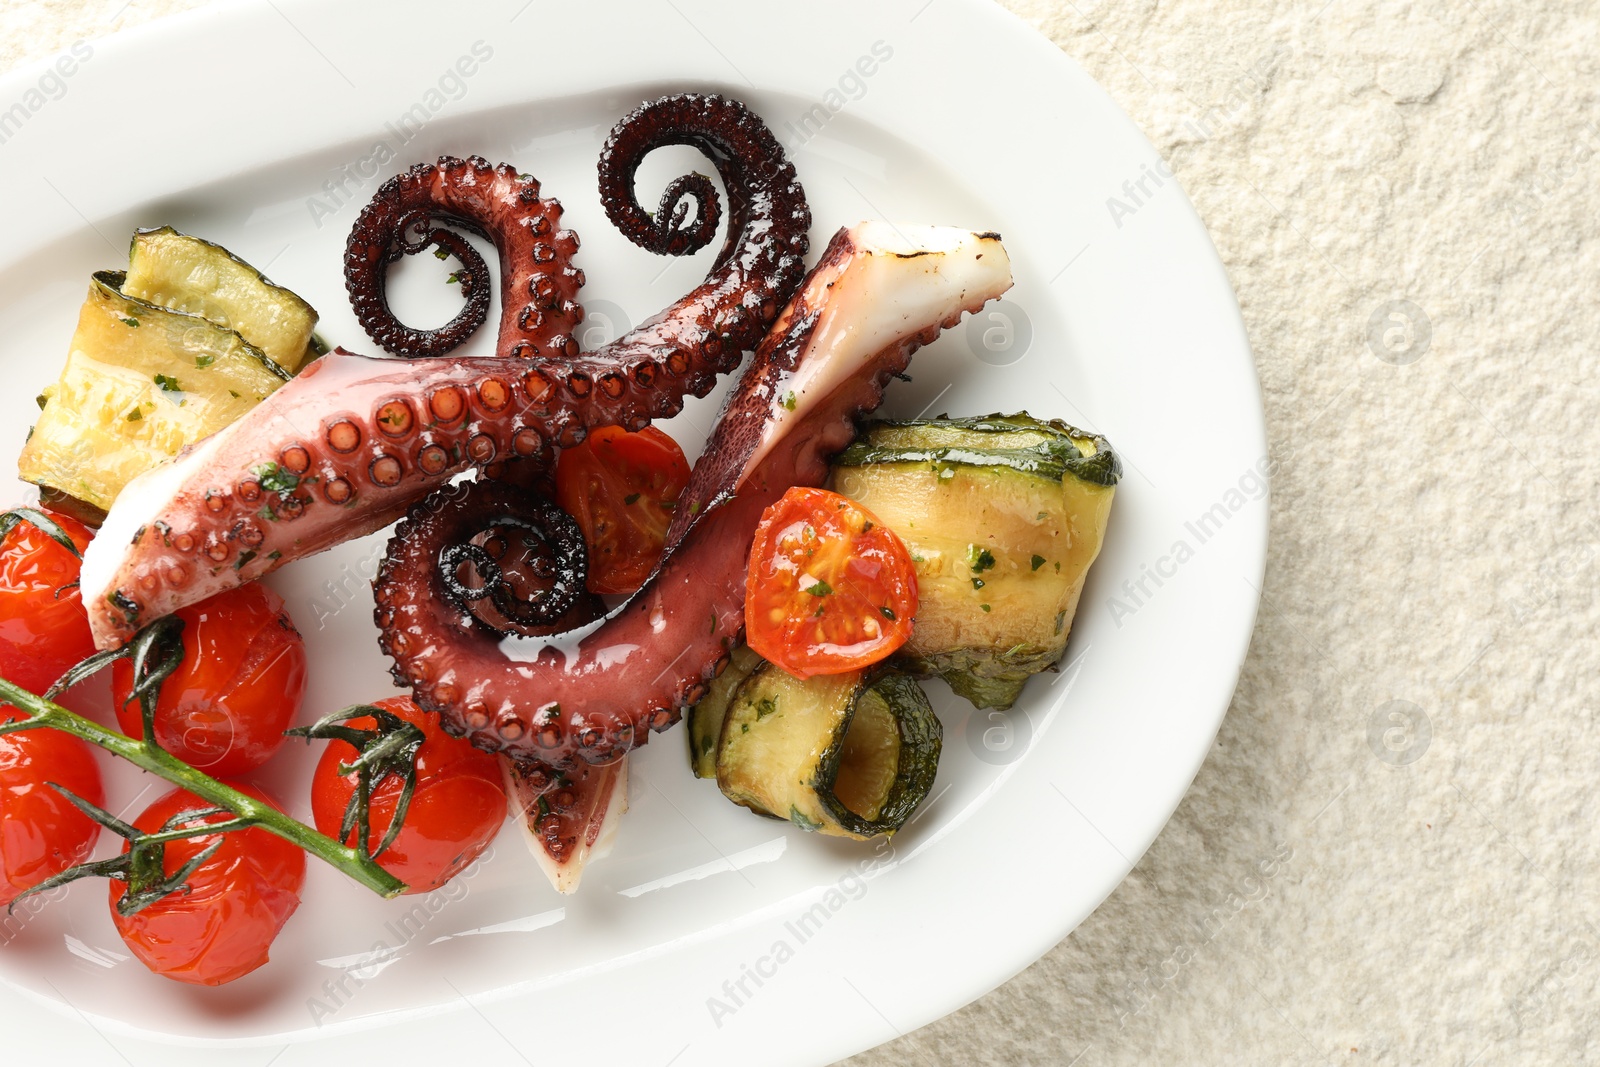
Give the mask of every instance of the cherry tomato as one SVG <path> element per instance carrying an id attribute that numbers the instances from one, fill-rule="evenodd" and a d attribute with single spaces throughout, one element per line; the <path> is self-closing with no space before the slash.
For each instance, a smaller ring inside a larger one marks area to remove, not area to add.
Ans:
<path id="1" fill-rule="evenodd" d="M 634 433 L 615 426 L 593 431 L 581 445 L 561 452 L 556 467 L 556 502 L 580 525 L 589 548 L 588 589 L 601 594 L 632 594 L 644 583 L 662 556 L 673 507 L 688 482 L 691 469 L 680 447 L 665 433 L 652 427 Z"/>
<path id="2" fill-rule="evenodd" d="M 189 889 L 165 896 L 132 916 L 120 916 L 115 907 L 127 885 L 113 878 L 109 888 L 113 923 L 133 953 L 152 971 L 181 982 L 212 986 L 232 981 L 267 963 L 270 944 L 299 905 L 306 867 L 305 855 L 298 847 L 260 828 L 175 840 L 164 845 L 164 870 L 169 876 L 220 838 L 221 848 L 186 879 Z M 211 809 L 212 805 L 179 788 L 156 800 L 132 823 L 143 832 L 158 832 L 178 817 L 173 829 L 225 821 L 233 816 L 225 813 L 184 821 L 182 813 Z M 276 807 L 272 798 L 250 786 L 230 782 L 237 789 Z"/>
<path id="3" fill-rule="evenodd" d="M 50 782 L 57 783 L 98 806 L 104 803 L 102 780 L 90 746 L 76 737 L 51 729 L 40 728 L 0 736 L 0 908 L 9 905 L 20 893 L 88 858 L 100 833 L 100 826 L 76 809 Z M 0 714 L 0 722 L 13 717 Z"/>
<path id="4" fill-rule="evenodd" d="M 915 572 L 908 552 L 898 536 L 858 504 L 836 493 L 816 488 L 793 487 L 764 513 L 752 545 L 747 576 L 746 641 L 755 652 L 800 678 L 851 671 L 886 658 L 909 639 L 918 602 Z"/>
<path id="5" fill-rule="evenodd" d="M 95 651 L 78 586 L 80 559 L 42 530 L 25 520 L 19 521 L 0 542 L 0 676 L 32 692 L 41 693 L 72 666 Z M 74 519 L 44 511 L 64 531 L 81 552 L 92 538 L 88 529 Z"/>
<path id="6" fill-rule="evenodd" d="M 157 740 L 166 751 L 216 778 L 242 775 L 264 764 L 285 742 L 284 732 L 297 714 L 306 686 L 307 661 L 304 643 L 276 594 L 260 584 L 250 584 L 215 596 L 176 613 L 184 622 L 184 660 L 176 672 L 163 683 L 155 714 Z M 133 682 L 132 665 L 124 658 L 113 665 L 113 692 L 121 729 L 135 739 L 144 737 L 139 701 L 129 699 Z"/>
<path id="7" fill-rule="evenodd" d="M 441 887 L 483 853 L 507 817 L 507 804 L 498 760 L 461 739 L 442 732 L 437 716 L 422 711 L 407 697 L 395 697 L 375 704 L 422 729 L 426 737 L 417 755 L 417 784 L 401 829 L 390 847 L 377 857 L 378 865 L 408 885 L 407 893 L 425 893 Z M 329 741 L 318 763 L 312 782 L 312 807 L 316 826 L 321 833 L 337 840 L 346 809 L 357 787 L 357 774 L 340 775 L 339 765 L 356 759 L 357 749 L 342 740 Z M 402 788 L 401 778 L 390 775 L 377 784 L 370 803 L 370 846 L 376 848 L 390 827 Z M 352 719 L 346 725 L 360 730 L 375 727 L 371 716 Z M 344 844 L 358 845 L 358 828 L 353 827 Z"/>

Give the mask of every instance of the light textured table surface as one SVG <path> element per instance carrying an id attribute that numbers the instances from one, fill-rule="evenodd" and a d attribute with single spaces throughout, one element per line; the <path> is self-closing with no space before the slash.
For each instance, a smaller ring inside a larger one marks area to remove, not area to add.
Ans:
<path id="1" fill-rule="evenodd" d="M 1237 693 L 1214 750 L 1175 817 L 1123 885 L 1074 934 L 1006 985 L 949 1017 L 849 1061 L 853 1064 L 1393 1064 L 1600 1064 L 1600 750 L 1594 489 L 1600 473 L 1600 375 L 1594 374 L 1599 280 L 1600 9 L 1570 0 L 1167 0 L 1011 0 L 1011 6 L 1085 66 L 1174 162 L 1236 286 L 1258 363 L 1276 469 L 1265 599 Z M 202 0 L 5 0 L 0 10 L 0 69 Z"/>

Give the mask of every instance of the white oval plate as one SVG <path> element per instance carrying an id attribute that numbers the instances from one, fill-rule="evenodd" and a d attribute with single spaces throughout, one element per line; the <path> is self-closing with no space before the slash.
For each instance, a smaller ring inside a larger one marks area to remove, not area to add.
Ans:
<path id="1" fill-rule="evenodd" d="M 38 390 L 57 375 L 91 270 L 119 266 L 133 227 L 166 223 L 222 242 L 317 304 L 329 340 L 371 351 L 343 296 L 340 251 L 351 221 L 384 176 L 443 152 L 508 160 L 540 177 L 582 238 L 593 345 L 620 319 L 638 322 L 694 285 L 711 255 L 667 263 L 630 246 L 611 229 L 598 204 L 593 167 L 607 129 L 633 105 L 665 91 L 722 89 L 750 102 L 789 146 L 816 216 L 814 249 L 836 228 L 868 216 L 1002 231 L 1018 282 L 1004 302 L 919 354 L 885 406 L 894 415 L 1026 409 L 1106 433 L 1127 460 L 1106 548 L 1088 583 L 1062 674 L 1035 680 L 1011 716 L 979 716 L 941 687 L 930 687 L 947 731 L 935 796 L 890 847 L 849 846 L 751 817 L 686 772 L 681 730 L 657 738 L 635 758 L 632 804 L 611 857 L 590 867 L 578 896 L 557 897 L 510 831 L 469 875 L 434 897 L 383 903 L 313 862 L 303 905 L 260 972 L 219 991 L 181 988 L 130 961 L 108 919 L 103 888 L 85 885 L 14 923 L 0 939 L 0 1017 L 12 1057 L 114 1049 L 135 1061 L 216 1062 L 218 1044 L 281 1049 L 278 1065 L 392 1054 L 635 1064 L 824 1064 L 920 1026 L 993 988 L 1050 949 L 1116 886 L 1170 816 L 1205 755 L 1229 700 L 1252 628 L 1265 552 L 1265 438 L 1257 381 L 1232 291 L 1201 224 L 1150 146 L 1108 98 L 1055 47 L 1000 10 L 971 0 L 814 1 L 803 11 L 697 0 L 586 4 L 357 3 L 224 3 L 98 44 L 63 78 L 33 68 L 0 81 L 0 149 L 9 234 L 0 251 L 3 454 L 20 449 Z M 376 537 L 288 568 L 273 579 L 311 643 L 313 677 L 305 716 L 390 692 L 365 589 L 382 542 Z M 398 285 L 413 322 L 450 313 L 438 264 L 425 257 Z M 303 815 L 312 753 L 289 748 L 264 778 Z M 704 161 L 676 149 L 652 159 L 639 180 L 648 204 L 668 178 Z M 668 428 L 693 452 L 709 429 L 717 396 L 692 406 Z M 161 786 L 119 768 L 110 786 L 114 805 L 148 804 Z"/>

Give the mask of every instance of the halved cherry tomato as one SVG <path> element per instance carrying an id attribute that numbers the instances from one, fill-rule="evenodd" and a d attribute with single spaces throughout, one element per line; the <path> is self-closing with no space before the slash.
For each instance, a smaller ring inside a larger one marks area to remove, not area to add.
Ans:
<path id="1" fill-rule="evenodd" d="M 662 556 L 673 507 L 689 481 L 690 467 L 682 450 L 670 436 L 652 426 L 634 433 L 615 426 L 593 431 L 581 445 L 561 452 L 556 465 L 556 502 L 578 522 L 589 547 L 588 587 L 591 592 L 603 594 L 632 594 L 642 585 Z"/>
<path id="2" fill-rule="evenodd" d="M 400 831 L 389 848 L 376 857 L 378 865 L 407 884 L 409 894 L 424 893 L 437 889 L 474 861 L 490 843 L 507 817 L 507 803 L 498 759 L 461 739 L 442 732 L 437 715 L 423 712 L 407 697 L 394 697 L 375 704 L 422 729 L 425 739 L 417 754 L 417 785 Z M 357 787 L 357 774 L 340 775 L 339 765 L 356 759 L 357 749 L 343 740 L 331 740 L 320 757 L 312 782 L 312 809 L 318 831 L 337 840 L 348 804 Z M 403 785 L 399 776 L 389 775 L 375 787 L 369 806 L 371 847 L 376 848 L 390 827 Z M 373 729 L 375 721 L 369 716 L 349 720 L 345 725 L 358 729 Z M 359 830 L 353 827 L 344 844 L 357 847 Z"/>
<path id="3" fill-rule="evenodd" d="M 214 777 L 230 777 L 246 773 L 264 764 L 285 742 L 284 732 L 297 714 L 306 686 L 307 660 L 304 643 L 276 593 L 259 584 L 250 584 L 215 596 L 176 613 L 183 621 L 184 662 L 162 685 L 155 718 L 158 743 L 170 753 Z M 144 737 L 139 701 L 129 699 L 133 681 L 132 665 L 124 658 L 113 666 L 113 694 L 122 731 L 137 739 Z"/>
<path id="4" fill-rule="evenodd" d="M 40 528 L 23 518 L 0 542 L 0 676 L 34 693 L 41 693 L 70 667 L 92 653 L 94 646 L 78 587 L 80 559 Z M 74 519 L 46 511 L 45 516 L 55 522 L 81 552 L 92 538 L 88 529 Z"/>
<path id="5" fill-rule="evenodd" d="M 131 916 L 121 916 L 114 907 L 127 888 L 121 880 L 110 880 L 112 922 L 133 953 L 152 971 L 181 982 L 212 986 L 235 980 L 267 962 L 270 945 L 299 904 L 306 868 L 305 855 L 298 847 L 260 828 L 174 840 L 164 845 L 163 868 L 169 876 L 220 838 L 221 848 L 186 879 L 188 890 L 167 895 Z M 226 813 L 195 819 L 180 818 L 184 813 L 212 809 L 212 805 L 179 788 L 154 801 L 132 824 L 145 833 L 159 832 L 176 818 L 173 829 L 225 821 L 233 817 Z M 248 785 L 230 783 L 237 789 L 276 807 L 274 799 Z"/>
<path id="6" fill-rule="evenodd" d="M 104 805 L 102 778 L 89 745 L 75 737 L 52 729 L 40 728 L 0 736 L 0 908 L 8 905 L 21 893 L 89 857 L 101 829 L 48 783 L 55 782 L 96 805 Z M 0 712 L 0 722 L 9 717 Z"/>
<path id="7" fill-rule="evenodd" d="M 764 513 L 752 545 L 747 576 L 746 641 L 754 651 L 799 678 L 842 673 L 870 665 L 888 656 L 909 639 L 918 604 L 916 576 L 909 553 L 897 535 L 858 504 L 838 494 L 817 488 L 793 487 Z"/>

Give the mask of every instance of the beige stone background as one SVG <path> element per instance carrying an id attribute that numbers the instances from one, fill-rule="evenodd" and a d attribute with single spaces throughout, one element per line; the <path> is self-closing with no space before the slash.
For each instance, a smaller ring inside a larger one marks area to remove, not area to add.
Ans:
<path id="1" fill-rule="evenodd" d="M 848 1061 L 854 1067 L 904 1064 L 1600 1065 L 1600 728 L 1594 714 L 1599 659 L 1594 490 L 1600 475 L 1600 380 L 1593 372 L 1600 270 L 1597 99 L 1600 94 L 1600 6 L 1576 0 L 1008 0 L 1011 7 L 1086 67 L 1173 161 L 1233 279 L 1256 354 L 1277 468 L 1264 604 L 1239 688 L 1212 754 L 1173 820 L 1122 886 L 1074 934 L 1005 986 L 937 1023 Z M 205 0 L 5 0 L 0 9 L 0 69 Z"/>

